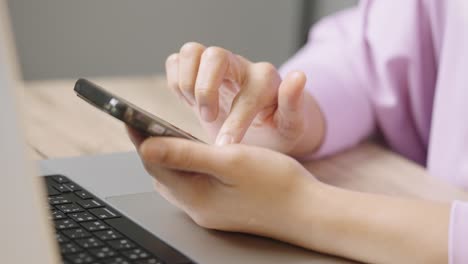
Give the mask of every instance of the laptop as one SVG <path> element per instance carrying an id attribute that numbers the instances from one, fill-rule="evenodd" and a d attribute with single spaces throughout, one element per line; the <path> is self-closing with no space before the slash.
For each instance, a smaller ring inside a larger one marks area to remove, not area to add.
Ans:
<path id="1" fill-rule="evenodd" d="M 147 264 L 168 263 L 345 263 L 353 262 L 320 254 L 274 240 L 243 234 L 207 230 L 198 226 L 181 211 L 170 204 L 152 189 L 151 177 L 144 170 L 135 152 L 42 161 L 35 163 L 29 160 L 21 127 L 20 103 L 17 95 L 20 82 L 5 2 L 0 0 L 0 167 L 2 171 L 0 179 L 0 208 L 2 216 L 0 222 L 0 263 L 127 263 Z"/>

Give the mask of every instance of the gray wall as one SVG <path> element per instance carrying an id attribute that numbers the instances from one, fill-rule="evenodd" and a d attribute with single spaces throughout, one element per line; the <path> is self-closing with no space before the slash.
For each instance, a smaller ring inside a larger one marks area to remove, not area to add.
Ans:
<path id="1" fill-rule="evenodd" d="M 315 3 L 312 8 L 311 12 L 313 15 L 313 19 L 315 20 L 319 19 L 324 16 L 331 14 L 337 11 L 338 10 L 348 7 L 356 5 L 358 2 L 358 0 L 314 0 Z"/>
<path id="2" fill-rule="evenodd" d="M 288 58 L 301 45 L 303 9 L 303 1 L 259 0 L 199 0 L 193 1 L 179 0 L 8 0 L 24 78 L 28 80 L 43 79 L 122 75 L 143 75 L 163 72 L 165 58 L 187 41 L 199 41 L 209 45 L 218 45 L 228 48 L 253 60 L 266 60 L 278 65 Z M 350 3 L 344 0 L 322 0 L 312 14 L 324 13 Z"/>
<path id="3" fill-rule="evenodd" d="M 23 73 L 26 79 L 62 78 L 84 76 L 146 74 L 163 71 L 163 66 L 166 56 L 175 51 L 186 41 L 200 41 L 209 45 L 219 45 L 233 50 L 255 60 L 268 60 L 278 64 L 287 58 L 297 46 L 298 22 L 295 15 L 299 9 L 300 1 L 242 0 L 200 0 L 194 1 L 172 0 L 141 0 L 135 1 L 121 0 L 10 0 L 9 4 L 11 11 Z"/>
<path id="4" fill-rule="evenodd" d="M 309 30 L 311 26 L 325 16 L 335 13 L 337 11 L 357 5 L 358 0 L 303 0 L 303 7 L 301 13 L 301 29 L 300 38 L 302 43 L 307 41 Z"/>

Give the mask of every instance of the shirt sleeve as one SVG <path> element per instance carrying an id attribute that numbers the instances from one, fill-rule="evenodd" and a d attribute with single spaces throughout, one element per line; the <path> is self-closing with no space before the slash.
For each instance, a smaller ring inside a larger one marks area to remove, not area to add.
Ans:
<path id="1" fill-rule="evenodd" d="M 449 264 L 464 264 L 468 263 L 468 204 L 460 201 L 455 201 L 452 205 L 451 215 L 451 219 L 449 235 Z"/>
<path id="2" fill-rule="evenodd" d="M 347 10 L 325 19 L 311 29 L 307 44 L 279 69 L 282 76 L 294 70 L 301 70 L 307 75 L 306 89 L 316 100 L 324 116 L 326 123 L 326 134 L 323 142 L 319 150 L 313 157 L 323 157 L 353 146 L 366 137 L 373 131 L 375 124 L 371 103 L 366 86 L 369 85 L 368 63 L 365 53 L 365 44 L 362 31 L 365 21 L 365 9 L 362 5 L 353 9 Z"/>
<path id="3" fill-rule="evenodd" d="M 325 118 L 326 130 L 324 141 L 314 158 L 330 155 L 353 146 L 376 130 L 377 124 L 390 146 L 399 153 L 423 164 L 426 155 L 423 144 L 426 148 L 431 130 L 432 93 L 428 92 L 437 80 L 437 62 L 435 58 L 431 32 L 422 0 L 406 1 L 381 1 L 363 0 L 359 6 L 325 19 L 311 29 L 308 41 L 302 49 L 281 67 L 280 72 L 282 76 L 294 70 L 302 70 L 307 76 L 306 91 L 315 98 Z M 468 264 L 468 202 L 453 201 L 451 210 L 448 242 L 449 264 Z M 408 93 L 408 86 L 420 88 L 411 90 L 413 98 Z M 417 99 L 423 96 L 428 97 L 415 103 L 409 99 Z M 394 19 L 395 13 L 399 13 L 399 20 Z M 408 109 L 411 103 L 414 109 Z"/>

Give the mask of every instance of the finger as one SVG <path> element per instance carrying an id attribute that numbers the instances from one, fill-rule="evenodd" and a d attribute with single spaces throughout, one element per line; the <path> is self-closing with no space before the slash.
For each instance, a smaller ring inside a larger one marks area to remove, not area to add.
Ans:
<path id="1" fill-rule="evenodd" d="M 278 108 L 275 114 L 275 120 L 282 135 L 288 137 L 294 137 L 302 130 L 304 115 L 303 117 L 304 97 L 304 89 L 306 82 L 306 75 L 302 72 L 296 71 L 288 74 L 280 85 L 278 92 Z"/>
<path id="2" fill-rule="evenodd" d="M 188 102 L 182 94 L 179 88 L 179 80 L 178 82 L 179 76 L 179 69 L 178 71 L 179 65 L 179 56 L 176 52 L 167 58 L 165 63 L 166 73 L 167 84 L 170 89 L 181 99 L 183 98 L 187 103 L 189 103 Z"/>
<path id="3" fill-rule="evenodd" d="M 141 144 L 147 137 L 142 133 L 127 125 L 126 124 L 126 129 L 130 139 L 136 148 L 138 149 Z"/>
<path id="4" fill-rule="evenodd" d="M 140 145 L 139 152 L 144 163 L 156 165 L 172 169 L 189 172 L 195 172 L 209 174 L 226 184 L 230 184 L 231 180 L 228 175 L 230 174 L 232 164 L 238 162 L 231 162 L 238 157 L 234 151 L 227 151 L 222 148 L 220 148 L 183 139 L 162 137 L 154 137 L 146 140 Z"/>
<path id="5" fill-rule="evenodd" d="M 277 102 L 277 89 L 280 83 L 280 78 L 275 67 L 268 63 L 257 63 L 250 68 L 246 82 L 237 95 L 232 104 L 230 113 L 223 124 L 217 137 L 216 142 L 217 145 L 222 145 L 241 142 L 241 141 L 250 125 L 259 112 L 268 107 L 275 106 Z"/>
<path id="6" fill-rule="evenodd" d="M 195 97 L 194 92 L 195 84 L 199 67 L 201 56 L 205 48 L 202 44 L 191 42 L 183 45 L 179 53 L 179 70 L 178 74 L 179 88 L 184 96 L 192 106 L 195 104 Z"/>
<path id="7" fill-rule="evenodd" d="M 195 96 L 199 109 L 200 116 L 204 121 L 211 122 L 215 120 L 218 114 L 218 98 L 219 94 L 218 91 L 225 77 L 229 63 L 230 54 L 231 53 L 224 49 L 216 47 L 209 47 L 202 54 L 199 68 L 196 80 L 195 89 Z"/>

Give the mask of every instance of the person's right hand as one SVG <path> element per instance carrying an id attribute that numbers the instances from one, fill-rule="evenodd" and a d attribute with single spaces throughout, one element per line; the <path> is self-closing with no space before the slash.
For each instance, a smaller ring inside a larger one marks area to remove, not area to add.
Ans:
<path id="1" fill-rule="evenodd" d="M 166 73 L 169 87 L 197 112 L 201 123 L 207 131 L 212 139 L 216 139 L 216 143 L 220 145 L 240 142 L 270 148 L 294 156 L 300 156 L 312 152 L 320 146 L 324 132 L 324 119 L 314 99 L 308 94 L 303 92 L 307 77 L 301 72 L 291 72 L 282 80 L 274 66 L 266 62 L 253 63 L 244 58 L 229 51 L 218 47 L 205 47 L 198 43 L 188 43 L 183 45 L 179 52 L 168 56 L 166 63 Z"/>

